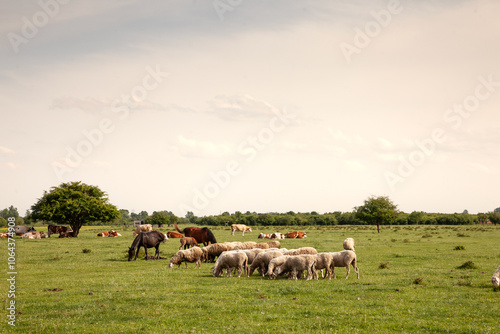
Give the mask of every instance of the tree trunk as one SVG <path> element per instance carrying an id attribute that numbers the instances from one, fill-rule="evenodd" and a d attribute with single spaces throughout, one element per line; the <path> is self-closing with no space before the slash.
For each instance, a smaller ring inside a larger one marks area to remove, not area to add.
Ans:
<path id="1" fill-rule="evenodd" d="M 377 230 L 379 234 L 380 232 L 380 222 L 377 222 Z"/>

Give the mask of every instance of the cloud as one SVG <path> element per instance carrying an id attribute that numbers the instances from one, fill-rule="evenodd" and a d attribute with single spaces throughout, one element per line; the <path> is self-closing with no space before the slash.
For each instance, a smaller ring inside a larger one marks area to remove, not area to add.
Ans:
<path id="1" fill-rule="evenodd" d="M 178 151 L 182 155 L 187 157 L 206 158 L 218 158 L 226 156 L 234 152 L 233 146 L 229 144 L 220 144 L 209 141 L 199 140 L 187 138 L 180 134 L 177 138 L 177 145 L 173 148 Z"/>
<path id="2" fill-rule="evenodd" d="M 15 153 L 12 149 L 2 146 L 0 146 L 0 154 L 10 155 Z"/>
<path id="3" fill-rule="evenodd" d="M 268 119 L 275 115 L 273 111 L 277 110 L 277 108 L 266 102 L 245 94 L 246 95 L 234 95 L 230 96 L 222 95 L 216 96 L 215 99 L 209 102 L 209 113 L 223 119 L 233 121 L 247 121 L 259 119 Z"/>

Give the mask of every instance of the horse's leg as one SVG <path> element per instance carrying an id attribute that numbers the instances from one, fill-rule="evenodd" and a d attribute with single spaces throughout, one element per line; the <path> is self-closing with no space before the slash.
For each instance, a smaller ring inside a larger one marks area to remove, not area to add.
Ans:
<path id="1" fill-rule="evenodd" d="M 156 251 L 155 256 L 156 254 L 156 259 L 159 260 L 159 253 L 160 255 L 159 250 L 159 248 L 160 244 L 158 243 L 156 247 Z"/>
<path id="2" fill-rule="evenodd" d="M 143 246 L 145 250 L 145 256 L 146 254 L 145 259 L 148 260 L 148 256 L 147 249 L 146 245 L 143 245 Z"/>

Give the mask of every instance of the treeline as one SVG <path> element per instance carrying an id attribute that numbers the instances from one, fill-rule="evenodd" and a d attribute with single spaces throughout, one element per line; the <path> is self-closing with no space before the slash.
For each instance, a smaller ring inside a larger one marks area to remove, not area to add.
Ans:
<path id="1" fill-rule="evenodd" d="M 254 213 L 249 212 L 245 213 L 237 212 L 233 214 L 226 212 L 220 215 L 212 216 L 197 217 L 189 214 L 185 217 L 193 224 L 212 226 L 221 226 L 235 224 L 244 224 L 250 226 L 260 225 L 261 226 L 281 226 L 285 225 L 289 226 L 328 225 L 366 225 L 367 223 L 357 218 L 355 213 L 351 212 L 336 212 L 321 214 L 316 212 L 306 213 L 297 213 L 293 212 L 281 213 Z M 448 214 L 416 212 L 408 213 L 400 212 L 395 220 L 391 222 L 382 222 L 381 225 L 469 225 L 490 222 L 494 224 L 500 223 L 500 213 L 478 214 L 455 213 L 453 214 Z"/>
<path id="2" fill-rule="evenodd" d="M 140 220 L 141 222 L 161 226 L 166 225 L 170 226 L 175 222 L 206 226 L 228 226 L 232 224 L 244 224 L 250 226 L 300 226 L 321 225 L 325 226 L 332 225 L 367 225 L 367 223 L 357 218 L 355 212 L 342 212 L 338 211 L 322 214 L 316 212 L 304 213 L 296 213 L 292 211 L 285 213 L 263 213 L 249 212 L 243 213 L 238 211 L 234 213 L 225 212 L 220 215 L 197 217 L 192 212 L 188 212 L 185 217 L 178 217 L 168 210 L 160 211 L 154 211 L 151 215 L 146 211 L 136 213 L 121 209 L 119 218 L 113 224 L 128 226 L 132 225 L 134 221 Z M 500 208 L 496 208 L 493 212 L 476 214 L 460 213 L 448 214 L 416 212 L 409 213 L 399 212 L 396 219 L 390 222 L 382 222 L 381 225 L 466 225 L 490 223 L 495 224 L 500 223 Z M 11 206 L 0 212 L 0 227 L 7 227 L 7 217 L 16 217 L 16 225 L 33 224 L 28 218 L 20 216 L 15 207 Z M 95 222 L 91 225 L 104 225 L 99 222 Z"/>

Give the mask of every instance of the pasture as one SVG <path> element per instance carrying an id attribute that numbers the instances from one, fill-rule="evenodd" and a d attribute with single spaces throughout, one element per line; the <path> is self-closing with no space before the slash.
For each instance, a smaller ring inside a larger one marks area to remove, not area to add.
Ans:
<path id="1" fill-rule="evenodd" d="M 170 239 L 160 246 L 160 256 L 166 260 L 152 261 L 139 260 L 128 262 L 128 248 L 133 241 L 132 228 L 82 227 L 79 238 L 31 240 L 16 238 L 17 275 L 16 288 L 17 319 L 15 329 L 8 325 L 6 316 L 2 317 L 0 332 L 39 333 L 342 333 L 424 333 L 498 333 L 500 329 L 500 292 L 493 290 L 490 280 L 493 273 L 500 264 L 500 226 L 384 226 L 378 235 L 374 226 L 310 226 L 298 229 L 307 232 L 307 238 L 280 240 L 282 246 L 288 249 L 311 246 L 320 252 L 342 250 L 342 241 L 347 237 L 355 238 L 360 280 L 352 269 L 348 280 L 344 280 L 345 268 L 336 268 L 337 279 L 333 280 L 271 280 L 257 276 L 236 278 L 212 277 L 211 263 L 202 263 L 201 270 L 195 270 L 193 263 L 169 270 L 168 261 L 180 246 L 179 239 Z M 257 239 L 259 233 L 296 231 L 298 227 L 252 227 L 253 232 L 231 236 L 230 227 L 210 227 L 218 241 L 268 241 Z M 8 307 L 6 268 L 0 286 L 3 296 L 3 315 Z M 98 238 L 95 234 L 113 228 L 124 236 L 115 238 Z M 6 239 L 1 239 L 1 258 L 7 259 Z M 474 267 L 462 269 L 457 268 L 468 261 L 473 261 Z M 162 233 L 174 228 L 161 228 Z"/>

